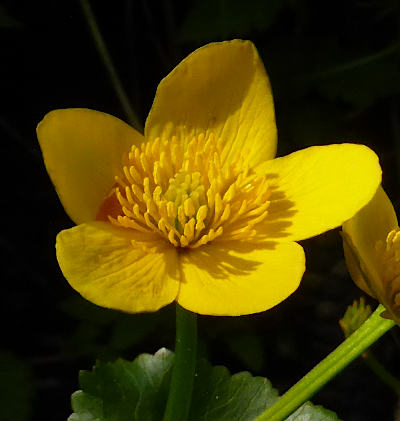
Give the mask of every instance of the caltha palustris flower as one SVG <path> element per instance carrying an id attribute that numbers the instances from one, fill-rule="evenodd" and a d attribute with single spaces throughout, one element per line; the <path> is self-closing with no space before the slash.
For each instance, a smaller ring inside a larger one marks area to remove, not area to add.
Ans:
<path id="1" fill-rule="evenodd" d="M 66 211 L 77 226 L 58 233 L 56 244 L 58 262 L 66 279 L 85 298 L 99 305 L 128 312 L 154 311 L 174 301 L 192 312 L 213 315 L 240 315 L 264 311 L 281 302 L 297 289 L 305 269 L 304 250 L 296 241 L 311 237 L 338 226 L 351 217 L 372 198 L 381 180 L 381 171 L 376 154 L 363 145 L 338 144 L 304 149 L 281 158 L 275 158 L 277 137 L 271 88 L 262 62 L 253 44 L 248 41 L 234 40 L 209 44 L 195 51 L 182 61 L 159 85 L 142 134 L 115 117 L 87 109 L 71 109 L 51 111 L 38 126 L 37 132 L 46 167 Z"/>

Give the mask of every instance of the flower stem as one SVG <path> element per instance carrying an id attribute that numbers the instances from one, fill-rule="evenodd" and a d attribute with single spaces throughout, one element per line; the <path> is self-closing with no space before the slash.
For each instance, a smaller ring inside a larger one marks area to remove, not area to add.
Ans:
<path id="1" fill-rule="evenodd" d="M 163 421 L 184 421 L 188 419 L 191 401 L 196 365 L 197 337 L 197 315 L 186 310 L 177 304 L 176 307 L 176 340 L 174 360 L 168 399 Z"/>
<path id="2" fill-rule="evenodd" d="M 92 10 L 89 0 L 80 0 L 81 6 L 96 46 L 104 65 L 107 70 L 112 83 L 125 114 L 130 125 L 140 131 L 142 131 L 142 125 L 134 111 L 132 106 L 120 80 L 106 45 L 104 41 Z"/>
<path id="3" fill-rule="evenodd" d="M 324 385 L 370 346 L 391 328 L 395 325 L 394 321 L 382 318 L 380 314 L 386 309 L 380 304 L 373 314 L 351 335 L 331 353 L 308 373 L 297 383 L 284 394 L 278 401 L 257 418 L 255 421 L 282 421 L 313 395 Z"/>

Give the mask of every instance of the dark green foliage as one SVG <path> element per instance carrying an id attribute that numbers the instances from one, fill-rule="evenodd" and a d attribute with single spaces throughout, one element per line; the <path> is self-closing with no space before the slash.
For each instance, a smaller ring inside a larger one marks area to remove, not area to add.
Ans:
<path id="1" fill-rule="evenodd" d="M 168 387 L 173 359 L 173 353 L 165 349 L 161 349 L 155 355 L 143 354 L 131 362 L 120 359 L 112 363 L 98 363 L 91 372 L 82 370 L 80 377 L 81 390 L 74 393 L 72 397 L 72 406 L 75 413 L 70 416 L 69 421 L 156 421 L 161 420 L 168 396 Z M 213 367 L 203 359 L 199 364 L 197 370 L 189 419 L 193 421 L 251 421 L 263 412 L 277 400 L 278 394 L 269 381 L 262 377 L 254 377 L 246 371 L 233 375 L 223 366 Z M 333 412 L 306 403 L 291 416 L 287 421 L 337 421 L 338 419 Z"/>
<path id="2" fill-rule="evenodd" d="M 334 412 L 328 410 L 320 406 L 315 406 L 310 403 L 311 402 L 307 402 L 299 408 L 294 414 L 289 417 L 286 421 L 339 421 L 339 419 Z"/>
<path id="3" fill-rule="evenodd" d="M 166 402 L 165 398 L 167 389 L 162 384 L 168 380 L 168 375 L 171 365 L 173 355 L 165 349 L 161 349 L 153 356 L 149 354 L 142 354 L 132 362 L 120 359 L 112 363 L 97 363 L 92 372 L 82 371 L 80 375 L 80 384 L 83 390 L 75 392 L 72 398 L 72 406 L 75 413 L 70 417 L 70 421 L 128 421 L 132 420 L 155 421 L 162 419 L 163 410 Z"/>

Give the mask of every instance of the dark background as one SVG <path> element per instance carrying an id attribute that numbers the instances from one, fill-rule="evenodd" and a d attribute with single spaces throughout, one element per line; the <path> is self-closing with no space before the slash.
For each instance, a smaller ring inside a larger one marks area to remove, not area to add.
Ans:
<path id="1" fill-rule="evenodd" d="M 0 2 L 0 71 L 1 211 L 1 282 L 0 421 L 65 420 L 71 412 L 69 397 L 78 387 L 78 370 L 91 368 L 96 359 L 111 360 L 120 355 L 131 360 L 141 352 L 154 352 L 162 346 L 172 349 L 174 342 L 174 307 L 170 306 L 155 314 L 127 315 L 99 308 L 83 300 L 64 280 L 56 262 L 54 246 L 56 233 L 73 225 L 64 212 L 44 168 L 35 135 L 35 126 L 49 110 L 68 107 L 86 107 L 104 111 L 124 119 L 124 114 L 96 50 L 78 1 L 15 1 Z M 93 9 L 129 97 L 143 122 L 151 104 L 157 84 L 179 61 L 196 48 L 210 41 L 238 38 L 251 39 L 259 50 L 271 79 L 275 100 L 279 138 L 278 156 L 310 145 L 349 141 L 368 145 L 379 154 L 384 173 L 384 185 L 395 205 L 399 204 L 400 116 L 399 102 L 400 80 L 400 3 L 395 0 L 326 1 L 288 0 L 213 0 L 179 2 L 174 0 L 126 0 L 111 2 L 93 2 Z M 338 323 L 346 308 L 361 292 L 353 284 L 346 271 L 338 231 L 302 242 L 308 258 L 308 268 L 300 289 L 279 306 L 265 313 L 237 318 L 199 317 L 200 350 L 212 363 L 225 365 L 233 372 L 248 370 L 257 375 L 266 375 L 282 393 L 341 342 L 342 336 Z M 316 395 L 313 401 L 335 411 L 346 421 L 395 420 L 396 395 L 376 378 L 361 361 L 357 361 Z M 374 347 L 374 353 L 395 375 L 400 376 L 400 332 L 396 327 Z"/>

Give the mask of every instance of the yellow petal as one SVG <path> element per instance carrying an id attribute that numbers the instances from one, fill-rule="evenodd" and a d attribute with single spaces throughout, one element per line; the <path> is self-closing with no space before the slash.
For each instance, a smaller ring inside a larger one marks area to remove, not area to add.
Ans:
<path id="1" fill-rule="evenodd" d="M 182 276 L 182 280 L 177 300 L 180 305 L 189 310 L 201 314 L 234 316 L 259 312 L 266 310 L 276 305 L 285 299 L 297 289 L 305 269 L 305 258 L 303 248 L 296 243 L 267 243 L 255 246 L 238 242 L 221 242 L 203 247 L 180 255 Z"/>
<path id="2" fill-rule="evenodd" d="M 266 175 L 271 187 L 271 202 L 267 218 L 256 227 L 260 235 L 282 241 L 306 239 L 338 226 L 350 218 L 373 197 L 381 180 L 381 170 L 376 154 L 364 145 L 346 144 L 311 147 L 294 153 L 287 156 L 269 161 L 259 166 L 256 170 Z"/>
<path id="3" fill-rule="evenodd" d="M 58 234 L 56 243 L 57 257 L 62 272 L 72 287 L 88 300 L 98 305 L 131 313 L 139 312 L 154 311 L 172 302 L 176 297 L 179 285 L 177 256 L 174 248 L 160 243 L 156 245 L 149 239 L 134 235 L 138 242 L 134 247 L 131 243 L 132 234 L 129 230 L 117 228 L 105 222 L 92 222 L 79 225 L 73 228 L 63 231 Z M 151 248 L 155 246 L 156 250 L 146 250 L 143 244 L 147 244 Z"/>
<path id="4" fill-rule="evenodd" d="M 352 244 L 348 238 L 342 232 L 343 236 L 343 247 L 346 264 L 349 273 L 351 277 L 357 286 L 366 293 L 374 298 L 377 298 L 376 293 L 373 289 L 374 289 L 370 283 L 368 277 L 376 279 L 376 273 L 375 269 L 369 270 L 361 259 L 357 251 Z"/>
<path id="5" fill-rule="evenodd" d="M 151 140 L 159 136 L 166 138 L 176 135 L 184 142 L 190 141 L 194 136 L 203 133 L 214 133 L 217 139 L 220 138 L 225 146 L 222 156 L 222 162 L 229 161 L 242 154 L 245 159 L 253 165 L 274 157 L 276 150 L 276 131 L 273 102 L 270 84 L 263 65 L 253 44 L 248 41 L 235 40 L 209 44 L 196 50 L 185 59 L 166 77 L 159 84 L 152 108 L 146 122 L 145 135 Z"/>
<path id="6" fill-rule="evenodd" d="M 390 231 L 398 226 L 396 214 L 390 200 L 387 196 L 382 187 L 379 187 L 372 200 L 352 218 L 343 224 L 343 232 L 344 246 L 346 261 L 350 274 L 356 284 L 368 294 L 375 297 L 380 294 L 381 278 L 380 270 L 382 269 L 382 264 L 378 260 L 378 256 L 376 252 L 376 242 L 381 241 L 385 244 L 387 235 Z M 364 273 L 373 279 L 366 279 L 359 269 L 360 265 Z M 369 285 L 372 281 L 373 285 Z"/>
<path id="7" fill-rule="evenodd" d="M 116 171 L 121 165 L 122 153 L 129 151 L 130 145 L 140 143 L 144 137 L 122 121 L 110 115 L 104 113 L 86 109 L 66 109 L 53 111 L 47 114 L 37 128 L 37 135 L 42 151 L 46 168 L 56 189 L 64 208 L 73 221 L 77 224 L 95 219 L 101 204 L 109 194 L 115 182 L 114 178 Z"/>

